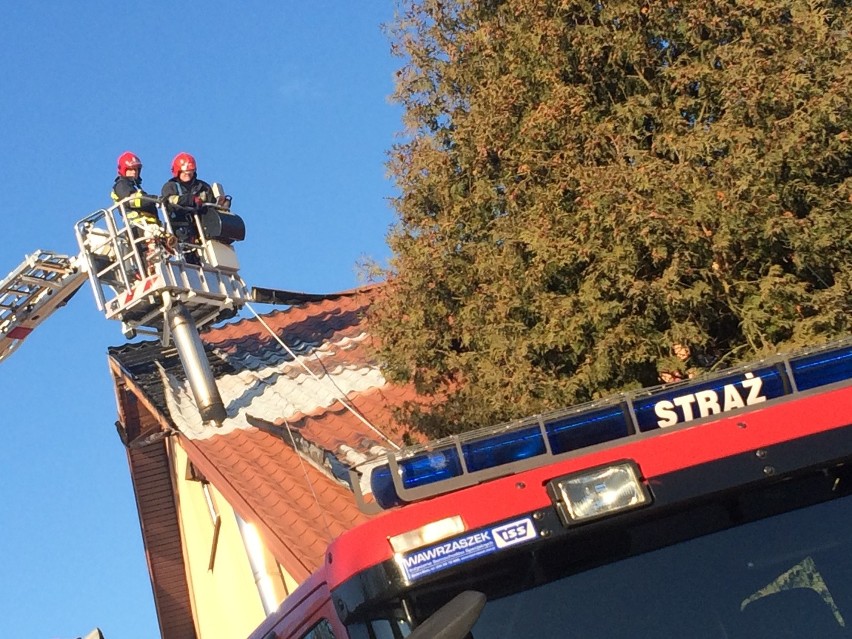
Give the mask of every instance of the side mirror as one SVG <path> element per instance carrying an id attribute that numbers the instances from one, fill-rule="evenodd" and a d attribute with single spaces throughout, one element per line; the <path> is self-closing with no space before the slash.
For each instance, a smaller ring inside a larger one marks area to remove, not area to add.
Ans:
<path id="1" fill-rule="evenodd" d="M 464 591 L 440 608 L 425 621 L 414 629 L 407 639 L 464 639 L 477 621 L 486 602 L 486 597 L 483 593 L 476 591 Z"/>

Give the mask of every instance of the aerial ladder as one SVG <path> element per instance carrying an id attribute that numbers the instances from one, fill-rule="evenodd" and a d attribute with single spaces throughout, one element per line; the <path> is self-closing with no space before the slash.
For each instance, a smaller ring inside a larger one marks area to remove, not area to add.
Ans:
<path id="1" fill-rule="evenodd" d="M 207 204 L 199 210 L 175 216 L 160 198 L 135 196 L 94 212 L 75 223 L 75 233 L 80 252 L 76 257 L 40 250 L 26 257 L 23 263 L 0 282 L 0 362 L 15 351 L 36 326 L 69 301 L 88 279 L 98 308 L 109 319 L 120 321 L 124 335 L 129 338 L 142 334 L 156 335 L 163 345 L 175 345 L 202 420 L 221 424 L 227 415 L 200 338 L 199 329 L 211 323 L 233 317 L 251 296 L 238 273 L 239 265 L 233 243 L 245 238 L 245 226 L 240 216 L 230 211 L 230 199 L 214 184 L 218 204 Z M 140 202 L 150 210 L 156 210 L 161 224 L 141 222 L 136 208 Z M 174 219 L 187 221 L 179 225 Z"/>
<path id="2" fill-rule="evenodd" d="M 38 250 L 25 258 L 24 262 L 0 283 L 0 361 L 12 354 L 39 323 L 67 302 L 85 282 L 86 274 L 77 266 L 77 259 L 43 250 Z"/>

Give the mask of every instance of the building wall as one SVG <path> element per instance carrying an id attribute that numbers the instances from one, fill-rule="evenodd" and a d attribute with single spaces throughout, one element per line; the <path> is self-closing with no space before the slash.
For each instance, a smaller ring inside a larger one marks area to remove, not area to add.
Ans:
<path id="1" fill-rule="evenodd" d="M 208 494 L 205 496 L 204 482 L 187 478 L 188 461 L 185 453 L 175 438 L 170 438 L 172 471 L 185 555 L 188 565 L 188 578 L 197 634 L 204 639 L 230 639 L 247 636 L 266 616 L 234 511 L 218 491 L 211 484 L 206 484 Z M 294 588 L 293 580 L 283 574 L 268 552 L 262 550 L 265 567 L 265 578 L 272 591 L 271 597 L 278 603 Z M 220 522 L 218 537 L 208 502 L 208 495 L 218 513 Z"/>

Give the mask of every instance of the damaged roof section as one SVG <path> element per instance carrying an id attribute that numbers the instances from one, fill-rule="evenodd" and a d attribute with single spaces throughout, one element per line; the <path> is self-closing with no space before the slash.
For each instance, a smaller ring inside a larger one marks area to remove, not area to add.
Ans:
<path id="1" fill-rule="evenodd" d="M 125 442 L 132 447 L 135 438 L 150 438 L 151 423 L 162 429 L 165 422 L 174 427 L 193 465 L 224 494 L 242 516 L 266 529 L 269 548 L 296 579 L 302 579 L 321 564 L 325 545 L 336 535 L 364 520 L 348 487 L 348 467 L 402 444 L 405 429 L 395 421 L 394 410 L 417 397 L 412 387 L 388 385 L 379 369 L 374 340 L 367 327 L 366 312 L 379 287 L 367 287 L 211 329 L 201 335 L 228 416 L 221 427 L 202 423 L 174 347 L 163 348 L 158 342 L 143 342 L 110 349 L 114 370 L 123 385 L 163 419 L 148 420 L 148 426 L 125 423 L 118 426 Z"/>

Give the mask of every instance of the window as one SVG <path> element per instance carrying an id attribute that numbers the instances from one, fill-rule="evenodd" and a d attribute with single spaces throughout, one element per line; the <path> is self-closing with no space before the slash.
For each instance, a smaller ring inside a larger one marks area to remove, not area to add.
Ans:
<path id="1" fill-rule="evenodd" d="M 372 619 L 367 622 L 356 622 L 347 626 L 350 636 L 354 639 L 401 639 L 409 635 L 411 631 L 409 626 L 404 620 L 398 619 L 385 619 L 377 618 Z"/>
<path id="2" fill-rule="evenodd" d="M 299 639 L 336 639 L 330 623 L 325 619 L 322 620 L 314 626 Z"/>

